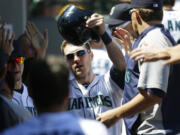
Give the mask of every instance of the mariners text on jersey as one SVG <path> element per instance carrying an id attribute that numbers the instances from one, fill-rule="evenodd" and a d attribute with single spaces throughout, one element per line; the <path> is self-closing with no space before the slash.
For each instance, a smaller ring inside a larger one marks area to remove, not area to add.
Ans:
<path id="1" fill-rule="evenodd" d="M 87 97 L 71 98 L 70 100 L 68 109 L 70 110 L 74 109 L 89 108 L 95 108 L 101 106 L 112 107 L 112 102 L 109 96 L 97 95 L 98 96 L 91 97 Z"/>

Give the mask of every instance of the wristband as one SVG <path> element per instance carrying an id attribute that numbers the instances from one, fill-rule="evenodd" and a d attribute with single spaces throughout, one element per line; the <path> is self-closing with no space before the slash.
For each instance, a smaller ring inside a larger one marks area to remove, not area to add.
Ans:
<path id="1" fill-rule="evenodd" d="M 112 41 L 112 39 L 106 31 L 105 31 L 103 35 L 101 35 L 101 38 L 105 45 L 107 45 L 111 43 Z"/>

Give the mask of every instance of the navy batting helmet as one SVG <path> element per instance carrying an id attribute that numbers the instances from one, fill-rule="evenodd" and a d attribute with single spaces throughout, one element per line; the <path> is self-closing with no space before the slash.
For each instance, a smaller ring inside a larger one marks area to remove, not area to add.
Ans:
<path id="1" fill-rule="evenodd" d="M 91 40 L 98 42 L 100 39 L 98 35 L 97 35 L 93 29 L 88 28 L 85 26 L 86 24 L 87 19 L 92 15 L 92 12 L 75 7 L 77 6 L 71 5 L 70 6 L 69 5 L 58 19 L 58 24 L 57 22 L 58 28 L 58 29 L 60 33 L 63 37 L 66 40 L 74 45 L 82 45 L 87 41 L 90 39 Z"/>

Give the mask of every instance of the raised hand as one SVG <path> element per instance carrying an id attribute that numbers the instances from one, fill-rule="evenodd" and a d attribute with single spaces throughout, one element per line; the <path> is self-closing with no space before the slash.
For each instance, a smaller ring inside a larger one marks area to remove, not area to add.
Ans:
<path id="1" fill-rule="evenodd" d="M 10 30 L 7 31 L 7 35 L 5 35 L 5 24 L 6 26 L 5 22 L 0 28 L 0 47 L 4 52 L 10 56 L 13 50 L 13 42 L 15 38 L 15 34 L 14 33 L 10 39 Z"/>
<path id="2" fill-rule="evenodd" d="M 49 31 L 45 30 L 44 35 L 41 34 L 38 29 L 35 25 L 36 24 L 31 23 L 27 23 L 26 28 L 26 32 L 25 32 L 27 36 L 27 37 L 31 42 L 33 46 L 37 52 L 37 58 L 44 58 L 46 54 L 46 50 L 48 46 L 48 32 Z"/>
<path id="3" fill-rule="evenodd" d="M 132 38 L 132 37 L 129 32 L 124 29 L 120 28 L 116 28 L 113 34 L 114 36 L 115 34 L 115 40 L 121 44 L 119 45 L 123 45 L 122 46 L 125 50 L 125 52 L 129 55 L 131 51 L 132 45 L 132 41 L 133 43 Z"/>
<path id="4" fill-rule="evenodd" d="M 92 28 L 96 31 L 97 31 L 99 35 L 100 35 L 104 34 L 105 30 L 104 17 L 102 15 L 95 13 L 86 21 L 86 27 L 91 28 Z"/>

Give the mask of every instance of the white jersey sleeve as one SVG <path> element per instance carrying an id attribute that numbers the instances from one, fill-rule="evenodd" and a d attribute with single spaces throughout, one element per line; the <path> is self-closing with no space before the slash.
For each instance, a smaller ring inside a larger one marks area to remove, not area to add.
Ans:
<path id="1" fill-rule="evenodd" d="M 152 62 L 147 62 L 141 63 L 139 62 L 140 77 L 139 78 L 138 84 L 138 88 L 142 89 L 151 88 L 156 88 L 164 91 L 165 93 L 167 89 L 167 88 L 169 72 L 170 67 L 169 66 L 165 66 L 163 65 L 163 61 L 161 60 L 162 61 Z M 168 38 L 161 33 L 160 29 L 155 29 L 151 31 L 143 38 L 143 39 L 140 43 L 139 47 L 143 47 L 144 43 L 147 43 L 151 45 L 156 45 L 161 48 L 167 47 L 172 45 Z M 157 34 L 154 34 L 155 33 Z"/>
<path id="2" fill-rule="evenodd" d="M 23 90 L 23 91 L 24 92 L 20 93 L 16 91 L 13 91 L 13 96 L 12 101 L 13 103 L 23 107 L 27 109 L 29 111 L 30 111 L 33 116 L 36 116 L 37 114 L 37 110 L 35 108 L 32 98 L 29 96 L 28 91 L 28 90 L 25 84 L 22 84 Z"/>

